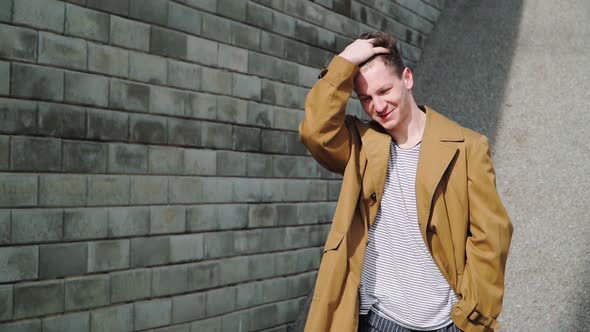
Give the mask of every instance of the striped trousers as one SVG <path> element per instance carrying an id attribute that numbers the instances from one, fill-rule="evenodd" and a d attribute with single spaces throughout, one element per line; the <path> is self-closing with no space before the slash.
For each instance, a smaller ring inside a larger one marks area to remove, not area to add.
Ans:
<path id="1" fill-rule="evenodd" d="M 377 314 L 371 310 L 369 310 L 367 315 L 359 315 L 359 325 L 358 332 L 414 332 L 418 330 L 414 330 L 408 329 L 399 325 L 393 321 L 389 319 L 383 317 Z M 453 322 L 451 324 L 445 327 L 435 330 L 429 332 L 462 332 Z"/>

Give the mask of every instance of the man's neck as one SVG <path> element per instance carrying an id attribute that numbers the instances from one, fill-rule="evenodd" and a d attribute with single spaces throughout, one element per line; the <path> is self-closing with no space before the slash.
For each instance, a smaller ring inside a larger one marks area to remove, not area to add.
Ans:
<path id="1" fill-rule="evenodd" d="M 411 148 L 421 141 L 425 126 L 426 120 L 426 114 L 413 102 L 410 112 L 404 121 L 390 131 L 390 134 L 400 148 Z"/>

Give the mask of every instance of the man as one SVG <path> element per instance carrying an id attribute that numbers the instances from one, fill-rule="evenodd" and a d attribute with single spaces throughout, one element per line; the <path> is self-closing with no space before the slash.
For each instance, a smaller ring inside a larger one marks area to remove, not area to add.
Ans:
<path id="1" fill-rule="evenodd" d="M 383 32 L 363 35 L 344 49 L 320 74 L 320 78 L 306 98 L 305 118 L 299 128 L 301 139 L 317 161 L 330 170 L 343 175 L 341 192 L 325 247 L 305 328 L 305 332 L 404 331 L 441 331 L 491 332 L 498 328 L 504 288 L 504 273 L 512 232 L 512 226 L 496 190 L 494 174 L 487 138 L 450 120 L 426 106 L 418 106 L 412 94 L 413 72 L 404 66 L 394 38 Z M 345 106 L 354 88 L 364 109 L 372 120 L 369 124 L 345 113 Z"/>

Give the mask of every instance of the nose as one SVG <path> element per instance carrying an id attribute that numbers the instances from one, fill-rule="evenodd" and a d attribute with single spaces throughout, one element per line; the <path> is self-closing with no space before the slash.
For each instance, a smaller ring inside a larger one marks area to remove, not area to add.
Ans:
<path id="1" fill-rule="evenodd" d="M 374 97 L 373 100 L 373 104 L 374 108 L 377 113 L 381 113 L 387 109 L 387 102 L 382 98 L 378 97 Z"/>

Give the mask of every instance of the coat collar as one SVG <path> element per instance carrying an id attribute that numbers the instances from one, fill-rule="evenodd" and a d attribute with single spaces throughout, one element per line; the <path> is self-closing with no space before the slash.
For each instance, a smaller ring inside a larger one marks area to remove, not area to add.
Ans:
<path id="1" fill-rule="evenodd" d="M 462 142 L 464 138 L 460 126 L 427 106 L 419 106 L 426 114 L 426 123 L 422 140 L 416 179 L 416 196 L 419 222 L 422 235 L 426 240 L 426 226 L 430 217 L 432 198 L 440 181 L 448 167 L 456 156 L 457 148 L 453 142 Z M 365 175 L 370 177 L 379 201 L 383 194 L 388 165 L 390 148 L 392 137 L 387 133 L 375 121 L 358 129 L 367 158 L 367 169 Z"/>

